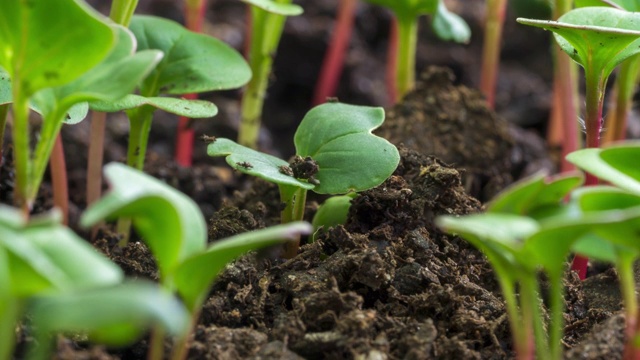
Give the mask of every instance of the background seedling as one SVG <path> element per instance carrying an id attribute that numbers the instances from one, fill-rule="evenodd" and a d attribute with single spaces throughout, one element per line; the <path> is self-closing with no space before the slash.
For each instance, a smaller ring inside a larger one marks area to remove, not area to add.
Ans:
<path id="1" fill-rule="evenodd" d="M 253 75 L 243 95 L 241 107 L 242 117 L 238 137 L 238 143 L 253 149 L 258 149 L 258 139 L 262 114 L 262 110 L 273 62 L 287 16 L 296 16 L 302 14 L 303 10 L 300 6 L 293 4 L 291 0 L 241 0 L 250 5 L 251 20 L 249 46 L 247 56 Z"/>
<path id="2" fill-rule="evenodd" d="M 205 221 L 196 204 L 191 199 L 157 180 L 140 172 L 121 164 L 114 163 L 105 166 L 105 174 L 113 189 L 86 212 L 80 222 L 85 226 L 91 226 L 100 221 L 122 217 L 131 218 L 134 226 L 148 245 L 156 260 L 160 275 L 160 281 L 164 288 L 179 295 L 184 302 L 190 314 L 192 327 L 195 326 L 201 307 L 213 281 L 228 262 L 249 251 L 278 244 L 310 232 L 312 227 L 307 223 L 297 222 L 242 234 L 216 242 L 207 247 L 207 235 Z M 186 355 L 189 332 L 181 334 L 174 348 L 173 359 L 183 359 Z M 151 357 L 161 356 L 163 332 L 155 331 L 151 347 L 160 346 L 160 350 L 153 353 Z"/>
<path id="3" fill-rule="evenodd" d="M 397 103 L 414 87 L 415 77 L 415 61 L 418 31 L 418 17 L 425 14 L 433 16 L 432 27 L 437 36 L 444 40 L 466 43 L 470 37 L 470 30 L 467 24 L 458 16 L 448 11 L 442 0 L 415 1 L 411 0 L 366 0 L 367 2 L 385 7 L 393 11 L 398 25 L 397 30 L 398 42 L 395 64 L 396 64 L 394 89 L 390 92 L 395 95 L 392 103 Z"/>
<path id="4" fill-rule="evenodd" d="M 297 160 L 290 164 L 281 159 L 249 149 L 230 140 L 219 138 L 208 146 L 208 155 L 213 156 L 225 156 L 227 163 L 238 171 L 265 179 L 279 186 L 281 201 L 286 205 L 281 214 L 282 224 L 303 219 L 307 191 L 311 190 L 321 194 L 342 194 L 364 190 L 377 186 L 392 174 L 399 162 L 399 154 L 395 146 L 384 139 L 370 133 L 384 121 L 384 111 L 380 108 L 363 107 L 336 103 L 328 103 L 316 107 L 309 111 L 300 124 L 294 136 Z M 298 244 L 294 243 L 286 249 L 284 256 L 290 258 L 297 254 Z"/>
<path id="5" fill-rule="evenodd" d="M 555 39 L 562 49 L 575 61 L 585 69 L 586 91 L 586 147 L 599 147 L 602 128 L 602 114 L 605 88 L 608 77 L 616 66 L 628 58 L 640 52 L 640 30 L 640 14 L 627 12 L 612 8 L 594 7 L 587 7 L 571 10 L 556 21 L 544 21 L 518 18 L 519 23 L 543 28 L 554 32 Z M 573 267 L 583 279 L 586 275 L 587 260 L 578 256 L 574 262 Z M 597 184 L 597 178 L 587 173 L 586 185 L 592 185 Z"/>

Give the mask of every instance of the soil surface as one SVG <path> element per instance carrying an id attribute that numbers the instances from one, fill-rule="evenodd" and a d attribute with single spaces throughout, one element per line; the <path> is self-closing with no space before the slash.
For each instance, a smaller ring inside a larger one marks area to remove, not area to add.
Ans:
<path id="1" fill-rule="evenodd" d="M 513 181 L 540 170 L 553 171 L 554 165 L 539 134 L 543 133 L 549 102 L 550 61 L 530 47 L 548 48 L 547 34 L 516 27 L 512 12 L 508 17 L 497 103 L 498 114 L 488 109 L 477 90 L 483 0 L 447 1 L 451 9 L 465 17 L 475 33 L 471 43 L 464 47 L 435 40 L 424 20 L 418 52 L 418 69 L 425 69 L 415 91 L 400 104 L 388 110 L 386 123 L 375 132 L 398 145 L 402 157 L 398 169 L 386 182 L 355 197 L 346 225 L 324 231 L 316 242 L 302 246 L 297 257 L 286 261 L 279 259 L 278 249 L 247 255 L 229 266 L 216 282 L 205 305 L 189 353 L 189 359 L 508 359 L 514 356 L 503 302 L 492 271 L 482 254 L 457 237 L 445 235 L 434 226 L 434 217 L 445 214 L 466 214 L 482 211 L 482 204 Z M 206 157 L 205 144 L 196 145 L 194 168 L 184 169 L 170 161 L 176 119 L 159 113 L 153 127 L 146 171 L 193 197 L 209 221 L 209 241 L 278 223 L 281 204 L 276 186 L 232 172 L 223 163 Z M 266 104 L 264 133 L 260 135 L 263 148 L 284 158 L 293 154 L 291 134 L 309 107 L 316 76 L 328 41 L 338 0 L 300 0 L 307 15 L 288 20 L 275 64 L 274 78 Z M 608 269 L 581 283 L 574 274 L 567 274 L 565 356 L 570 359 L 621 359 L 623 323 L 615 270 Z M 390 14 L 375 7 L 360 3 L 338 95 L 342 102 L 385 106 L 384 63 Z M 84 191 L 88 122 L 63 129 L 72 199 L 70 223 L 74 229 L 85 204 Z M 118 236 L 105 226 L 91 243 L 121 266 L 128 276 L 158 279 L 155 263 L 145 243 L 133 240 L 124 250 L 117 247 Z M 244 38 L 244 4 L 238 1 L 215 0 L 209 8 L 207 31 L 240 49 Z M 146 338 L 125 349 L 109 349 L 62 337 L 58 338 L 57 359 L 145 359 L 148 344 Z M 235 138 L 238 115 L 237 91 L 204 95 L 222 110 L 216 120 L 194 122 L 196 133 Z M 113 115 L 108 127 L 105 161 L 122 161 L 126 152 L 127 125 L 122 115 Z M 182 21 L 180 2 L 164 0 L 140 0 L 140 10 Z M 0 168 L 0 203 L 12 204 L 13 174 L 10 147 Z M 50 208 L 51 191 L 45 180 L 35 212 Z M 29 329 L 21 326 L 17 358 L 22 357 Z M 309 221 L 322 197 L 312 195 L 305 215 Z M 105 2 L 93 1 L 104 12 L 108 6 Z M 426 66 L 445 65 L 451 70 Z M 88 232 L 78 229 L 88 239 Z"/>

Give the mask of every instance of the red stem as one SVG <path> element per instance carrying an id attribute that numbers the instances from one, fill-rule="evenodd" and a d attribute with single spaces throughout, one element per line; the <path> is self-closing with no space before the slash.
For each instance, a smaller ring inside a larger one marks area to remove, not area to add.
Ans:
<path id="1" fill-rule="evenodd" d="M 53 197 L 54 205 L 60 209 L 63 215 L 63 224 L 68 225 L 69 209 L 68 182 L 63 146 L 60 133 L 56 138 L 50 159 L 50 168 L 53 191 Z"/>
<path id="2" fill-rule="evenodd" d="M 394 15 L 392 18 L 390 29 L 388 49 L 387 56 L 386 79 L 388 94 L 389 104 L 390 106 L 395 104 L 397 99 L 396 76 L 396 70 L 398 47 L 398 21 Z"/>
<path id="3" fill-rule="evenodd" d="M 487 12 L 487 17 L 485 27 L 485 32 L 481 73 L 480 88 L 486 99 L 488 106 L 493 109 L 495 102 L 495 94 L 498 71 L 500 60 L 501 40 L 507 2 L 506 0 L 490 0 L 486 2 Z"/>
<path id="4" fill-rule="evenodd" d="M 330 43 L 326 53 L 318 81 L 316 85 L 313 101 L 314 106 L 325 102 L 327 98 L 335 95 L 339 79 L 343 69 L 345 53 L 350 40 L 353 27 L 355 9 L 357 4 L 357 0 L 341 0 L 337 15 L 337 19 Z"/>
<path id="5" fill-rule="evenodd" d="M 191 119 L 186 117 L 180 117 L 177 130 L 175 152 L 175 161 L 180 165 L 186 167 L 190 167 L 192 163 L 194 140 L 195 134 L 191 124 Z M 185 8 L 186 27 L 193 32 L 202 32 L 202 27 L 206 12 L 207 4 L 207 0 L 201 0 L 193 2 L 187 1 Z M 183 96 L 186 99 L 197 99 L 197 94 L 187 94 Z M 195 6 L 190 6 L 190 4 L 195 4 Z"/>

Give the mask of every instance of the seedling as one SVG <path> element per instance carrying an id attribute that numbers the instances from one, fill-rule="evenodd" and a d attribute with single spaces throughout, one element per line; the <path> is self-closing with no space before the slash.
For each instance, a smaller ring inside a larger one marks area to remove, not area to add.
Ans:
<path id="1" fill-rule="evenodd" d="M 398 25 L 398 42 L 396 58 L 396 65 L 394 91 L 396 95 L 394 102 L 398 102 L 414 87 L 415 79 L 415 63 L 418 29 L 418 16 L 423 15 L 433 15 L 432 27 L 437 36 L 444 40 L 462 43 L 468 42 L 470 35 L 470 30 L 467 24 L 458 16 L 448 11 L 442 0 L 415 1 L 411 0 L 366 0 L 367 2 L 385 7 L 393 11 Z"/>
<path id="2" fill-rule="evenodd" d="M 241 110 L 242 117 L 238 137 L 239 143 L 250 148 L 257 149 L 262 114 L 262 110 L 273 62 L 287 16 L 296 16 L 302 14 L 303 10 L 300 6 L 292 4 L 292 0 L 241 0 L 251 5 L 251 20 L 249 46 L 247 56 L 253 75 L 246 89 L 242 99 Z"/>
<path id="3" fill-rule="evenodd" d="M 281 200 L 285 207 L 281 214 L 281 223 L 303 220 L 307 191 L 311 190 L 320 194 L 342 194 L 361 191 L 377 186 L 390 176 L 396 168 L 400 158 L 396 147 L 384 139 L 370 133 L 382 124 L 384 117 L 384 109 L 333 103 L 326 103 L 310 110 L 299 125 L 294 137 L 296 156 L 290 164 L 276 157 L 255 151 L 227 139 L 218 138 L 208 146 L 208 155 L 213 156 L 225 156 L 228 164 L 240 172 L 259 177 L 270 182 L 278 184 Z M 295 242 L 285 249 L 284 257 L 291 258 L 297 254 L 299 244 Z"/>
<path id="4" fill-rule="evenodd" d="M 158 61 L 162 54 L 156 51 L 149 51 L 132 55 L 127 45 L 113 46 L 116 41 L 127 38 L 126 29 L 108 25 L 100 16 L 82 3 L 70 0 L 37 1 L 27 3 L 15 0 L 0 3 L 0 22 L 7 25 L 0 29 L 0 65 L 10 77 L 12 86 L 13 134 L 16 174 L 16 192 L 26 217 L 37 192 L 55 139 L 69 110 L 75 105 L 83 102 L 97 100 L 114 100 L 131 91 L 136 84 Z M 32 156 L 29 144 L 29 105 L 30 101 L 40 109 L 43 119 L 40 139 Z M 74 23 L 73 29 L 69 29 L 68 23 Z M 49 61 L 41 61 L 44 57 Z"/>
<path id="5" fill-rule="evenodd" d="M 216 242 L 207 247 L 207 234 L 205 221 L 196 204 L 189 198 L 154 178 L 121 164 L 113 163 L 105 166 L 105 175 L 111 185 L 111 191 L 86 211 L 81 221 L 82 226 L 92 226 L 100 221 L 122 217 L 131 218 L 134 226 L 148 245 L 157 262 L 162 286 L 168 290 L 177 293 L 184 302 L 190 314 L 192 327 L 195 325 L 202 305 L 212 283 L 226 264 L 246 252 L 268 246 L 272 246 L 310 232 L 311 228 L 308 223 L 296 222 L 242 234 Z M 183 359 L 186 355 L 189 332 L 184 332 L 180 337 L 174 348 L 173 359 Z M 155 332 L 152 347 L 161 343 L 163 332 Z"/>
<path id="6" fill-rule="evenodd" d="M 323 231 L 336 226 L 345 224 L 352 201 L 356 195 L 356 193 L 347 193 L 349 194 L 335 196 L 331 197 L 324 201 L 322 205 L 318 209 L 312 220 L 313 232 L 312 241 L 315 241 L 320 231 Z"/>
<path id="7" fill-rule="evenodd" d="M 640 52 L 640 13 L 631 13 L 612 8 L 594 7 L 585 7 L 572 10 L 563 15 L 556 21 L 544 21 L 519 18 L 518 22 L 528 25 L 540 27 L 553 32 L 557 43 L 570 57 L 584 68 L 586 84 L 586 117 L 585 121 L 586 139 L 586 148 L 596 148 L 600 146 L 600 137 L 603 125 L 602 118 L 604 95 L 607 80 L 614 68 L 628 58 Z M 573 266 L 583 280 L 586 275 L 587 259 L 576 257 Z M 597 184 L 597 178 L 587 172 L 586 185 L 592 185 Z"/>
<path id="8" fill-rule="evenodd" d="M 155 49 L 163 52 L 165 56 L 152 72 L 145 78 L 140 87 L 140 95 L 130 94 L 117 101 L 103 102 L 92 102 L 91 108 L 98 111 L 111 112 L 126 110 L 130 123 L 130 131 L 127 158 L 127 164 L 138 169 L 143 168 L 153 114 L 157 108 L 182 116 L 193 118 L 213 117 L 217 112 L 216 106 L 206 101 L 180 99 L 160 96 L 161 94 L 178 95 L 236 88 L 242 86 L 249 80 L 251 73 L 246 63 L 238 53 L 227 45 L 218 40 L 208 36 L 191 32 L 173 21 L 150 16 L 134 16 L 129 27 L 136 37 L 139 49 Z"/>
<path id="9" fill-rule="evenodd" d="M 157 288 L 149 285 L 131 284 L 123 288 L 120 284 L 123 278 L 121 269 L 97 252 L 85 241 L 61 224 L 62 217 L 59 210 L 35 217 L 28 222 L 17 209 L 0 205 L 0 281 L 3 285 L 0 289 L 0 360 L 11 359 L 15 340 L 15 326 L 27 308 L 31 314 L 37 333 L 38 345 L 32 349 L 31 358 L 46 359 L 52 344 L 50 336 L 57 331 L 71 331 L 98 330 L 102 333 L 101 340 L 129 342 L 151 322 L 161 321 L 170 332 L 185 325 L 187 319 L 184 309 L 177 301 L 159 293 Z M 35 311 L 33 304 L 41 304 L 46 297 L 48 303 L 58 303 L 62 301 L 71 306 L 58 306 L 53 313 Z M 136 309 L 138 316 L 128 316 L 122 309 Z M 106 326 L 115 324 L 123 326 L 119 328 Z M 111 318 L 109 324 L 105 323 L 106 318 Z"/>

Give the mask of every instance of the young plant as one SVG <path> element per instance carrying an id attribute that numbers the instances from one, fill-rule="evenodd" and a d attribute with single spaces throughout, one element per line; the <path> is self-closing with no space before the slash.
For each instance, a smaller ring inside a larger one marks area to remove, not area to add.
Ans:
<path id="1" fill-rule="evenodd" d="M 130 30 L 136 35 L 139 50 L 152 49 L 161 51 L 166 55 L 143 81 L 140 87 L 140 95 L 129 94 L 118 101 L 100 102 L 91 102 L 91 108 L 98 111 L 111 112 L 126 110 L 130 123 L 130 131 L 127 158 L 127 164 L 138 169 L 143 168 L 153 114 L 157 108 L 182 116 L 193 118 L 212 117 L 217 113 L 217 108 L 212 103 L 196 100 L 189 100 L 160 96 L 161 94 L 178 95 L 236 88 L 241 86 L 249 80 L 251 73 L 246 63 L 238 53 L 227 45 L 218 40 L 208 36 L 191 32 L 173 21 L 149 16 L 134 16 L 130 24 Z"/>
<path id="2" fill-rule="evenodd" d="M 122 287 L 123 274 L 120 268 L 96 251 L 87 243 L 61 224 L 62 216 L 58 210 L 35 217 L 28 222 L 17 209 L 0 205 L 0 281 L 3 285 L 0 289 L 0 360 L 11 359 L 15 341 L 15 328 L 25 312 L 29 312 L 36 329 L 37 345 L 32 347 L 30 358 L 45 359 L 51 350 L 53 332 L 70 331 L 100 330 L 101 340 L 122 342 L 134 340 L 135 331 L 139 333 L 152 321 L 160 320 L 170 331 L 186 324 L 185 310 L 176 300 L 167 298 L 149 285 L 132 284 Z M 54 312 L 39 313 L 33 306 L 45 302 L 59 302 L 64 300 L 68 306 L 58 306 Z M 136 309 L 138 315 L 125 317 L 124 309 Z M 108 324 L 98 318 L 98 314 L 111 319 Z M 117 318 L 120 328 L 106 326 L 115 324 Z M 71 326 L 72 322 L 81 325 Z M 166 310 L 173 312 L 165 315 Z M 147 320 L 141 321 L 145 315 Z"/>
<path id="3" fill-rule="evenodd" d="M 149 51 L 131 54 L 132 47 L 120 45 L 120 41 L 130 36 L 124 28 L 109 25 L 82 2 L 70 0 L 36 1 L 27 3 L 15 0 L 0 2 L 0 22 L 7 25 L 0 28 L 0 65 L 10 76 L 12 88 L 13 134 L 16 174 L 16 194 L 26 217 L 36 195 L 57 135 L 70 109 L 75 105 L 86 101 L 118 99 L 132 90 L 135 86 L 161 58 L 162 54 L 156 51 Z M 38 143 L 32 155 L 29 143 L 29 102 L 41 110 L 43 122 Z M 73 29 L 69 30 L 68 23 L 75 23 Z M 49 61 L 41 61 L 44 57 Z"/>
<path id="4" fill-rule="evenodd" d="M 586 117 L 585 121 L 586 139 L 586 148 L 596 148 L 600 146 L 600 137 L 603 126 L 602 114 L 605 88 L 607 80 L 614 68 L 628 58 L 640 52 L 640 14 L 627 12 L 612 8 L 594 7 L 585 7 L 572 10 L 563 15 L 556 21 L 545 21 L 519 18 L 518 22 L 552 31 L 558 44 L 570 57 L 584 68 L 586 84 Z M 583 280 L 586 275 L 587 259 L 576 256 L 573 266 Z M 597 184 L 597 178 L 587 172 L 586 185 L 592 185 Z"/>
<path id="5" fill-rule="evenodd" d="M 250 5 L 251 18 L 249 46 L 247 56 L 253 75 L 242 97 L 241 111 L 242 117 L 237 141 L 242 145 L 255 149 L 258 149 L 258 139 L 262 115 L 262 110 L 273 62 L 282 33 L 287 16 L 296 16 L 302 14 L 303 10 L 300 6 L 292 4 L 292 0 L 241 0 Z"/>
<path id="6" fill-rule="evenodd" d="M 310 110 L 299 125 L 294 137 L 296 152 L 294 160 L 290 163 L 276 157 L 253 150 L 226 139 L 219 138 L 208 146 L 208 155 L 213 156 L 225 156 L 228 164 L 238 171 L 261 178 L 278 185 L 282 202 L 285 206 L 281 213 L 281 223 L 303 220 L 307 191 L 311 190 L 320 194 L 342 194 L 361 191 L 377 186 L 390 176 L 396 168 L 400 158 L 396 147 L 384 139 L 373 135 L 372 131 L 384 122 L 384 109 L 335 103 L 326 103 Z M 291 242 L 285 249 L 283 257 L 292 259 L 297 253 L 300 242 Z"/>
<path id="7" fill-rule="evenodd" d="M 310 232 L 311 228 L 308 223 L 297 222 L 242 234 L 218 241 L 207 247 L 207 233 L 205 220 L 196 204 L 189 198 L 163 183 L 145 174 L 121 164 L 113 163 L 105 166 L 105 175 L 111 186 L 110 192 L 86 211 L 81 220 L 82 226 L 91 226 L 101 221 L 123 217 L 131 218 L 135 227 L 149 247 L 156 260 L 160 276 L 160 282 L 165 289 L 177 294 L 184 302 L 190 314 L 191 328 L 195 325 L 201 308 L 212 283 L 228 262 L 249 251 L 281 243 Z M 185 359 L 190 331 L 181 334 L 174 348 L 172 359 Z M 154 332 L 152 347 L 162 345 L 162 331 Z M 155 358 L 162 355 L 161 350 L 150 357 Z"/>
<path id="8" fill-rule="evenodd" d="M 444 40 L 465 43 L 470 39 L 470 29 L 463 19 L 447 10 L 442 0 L 428 0 L 424 1 L 404 0 L 366 0 L 367 2 L 385 7 L 393 11 L 398 25 L 398 42 L 396 58 L 395 83 L 391 92 L 397 95 L 392 102 L 397 103 L 414 87 L 415 79 L 415 62 L 418 32 L 418 16 L 423 15 L 433 15 L 432 27 L 437 36 Z"/>
<path id="9" fill-rule="evenodd" d="M 352 201 L 355 197 L 357 193 L 347 193 L 349 194 L 333 196 L 324 201 L 322 205 L 317 210 L 312 220 L 313 232 L 312 241 L 316 240 L 319 233 L 332 227 L 345 224 Z"/>

